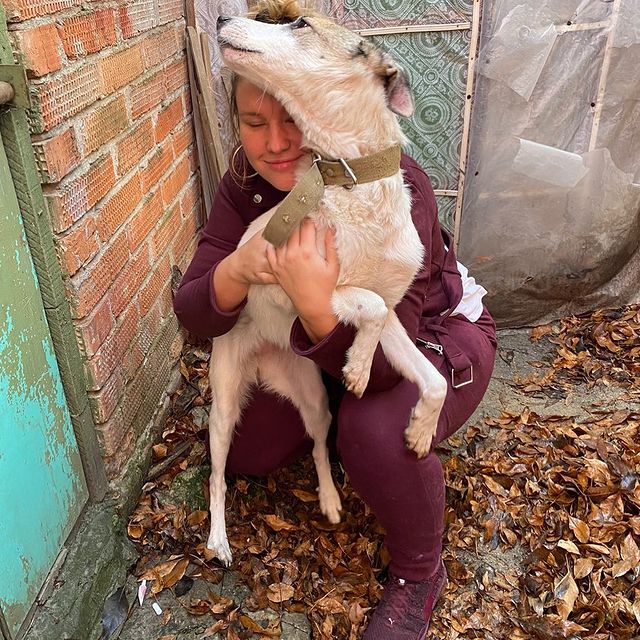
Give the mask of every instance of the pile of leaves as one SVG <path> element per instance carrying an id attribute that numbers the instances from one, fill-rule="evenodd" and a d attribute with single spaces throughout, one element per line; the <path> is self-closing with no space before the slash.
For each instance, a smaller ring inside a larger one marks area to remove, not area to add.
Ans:
<path id="1" fill-rule="evenodd" d="M 620 640 L 637 638 L 640 631 L 640 552 L 637 542 L 640 531 L 640 414 L 629 411 L 601 412 L 582 424 L 562 416 L 540 416 L 527 410 L 518 415 L 505 413 L 467 430 L 464 437 L 468 453 L 453 456 L 444 463 L 448 490 L 445 558 L 452 581 L 444 601 L 431 630 L 437 638 L 536 639 L 592 638 L 599 640 Z"/>
<path id="2" fill-rule="evenodd" d="M 343 522 L 332 526 L 319 511 L 315 470 L 311 457 L 307 458 L 262 480 L 239 477 L 228 479 L 227 502 L 227 531 L 234 558 L 231 570 L 241 573 L 253 596 L 243 603 L 243 609 L 303 612 L 309 617 L 315 638 L 359 638 L 365 625 L 367 612 L 380 596 L 379 575 L 388 561 L 381 530 L 367 507 L 352 491 L 339 465 L 334 465 L 333 473 L 343 504 Z M 221 582 L 225 570 L 205 546 L 209 530 L 209 511 L 163 501 L 163 493 L 179 473 L 191 468 L 205 468 L 207 425 L 193 421 L 193 409 L 209 403 L 207 379 L 207 353 L 194 348 L 184 354 L 181 367 L 185 382 L 173 398 L 173 414 L 162 433 L 162 442 L 154 447 L 156 464 L 150 471 L 155 478 L 144 485 L 142 495 L 128 525 L 129 536 L 138 546 L 140 553 L 135 575 L 151 581 L 151 595 L 178 585 L 185 576 L 203 578 L 214 584 Z M 184 605 L 193 615 L 211 614 L 215 620 L 203 638 L 222 631 L 229 639 L 255 637 L 280 637 L 278 620 L 264 628 L 247 615 L 242 615 L 231 600 L 217 595 L 212 591 L 206 599 L 187 599 Z M 171 461 L 174 451 L 184 450 L 184 442 L 189 444 L 188 450 Z M 202 483 L 206 494 L 206 472 Z M 159 476 L 155 470 L 166 466 Z"/>
<path id="3" fill-rule="evenodd" d="M 450 580 L 432 620 L 431 637 L 446 640 L 552 640 L 559 639 L 631 640 L 640 636 L 640 433 L 640 414 L 631 410 L 593 412 L 586 422 L 556 415 L 538 415 L 525 408 L 520 414 L 503 413 L 454 436 L 455 453 L 442 452 L 447 486 L 446 537 L 443 555 Z M 263 628 L 245 612 L 264 609 L 303 612 L 310 618 L 314 640 L 355 640 L 361 636 L 369 614 L 379 598 L 388 558 L 376 520 L 352 489 L 338 465 L 333 466 L 344 508 L 342 524 L 331 526 L 319 513 L 315 472 L 310 457 L 262 480 L 239 477 L 230 481 L 227 494 L 227 529 L 234 556 L 233 571 L 239 572 L 253 593 L 240 609 L 230 600 L 211 591 L 206 598 L 185 598 L 181 602 L 194 615 L 206 615 L 209 626 L 202 638 L 219 633 L 228 639 L 280 637 L 279 618 Z M 200 577 L 216 585 L 226 571 L 205 547 L 209 529 L 206 488 L 207 436 L 205 413 L 210 400 L 207 378 L 208 353 L 202 344 L 187 344 L 182 359 L 183 384 L 172 397 L 172 414 L 154 451 L 155 459 L 138 505 L 129 521 L 129 534 L 141 552 L 135 575 L 151 581 L 151 593 L 180 588 L 186 579 Z M 562 384 L 603 381 L 623 385 L 632 398 L 638 386 L 638 307 L 562 320 L 559 329 L 541 329 L 559 348 L 550 377 L 563 375 Z M 196 508 L 166 500 L 166 491 L 177 475 L 191 469 L 203 469 L 204 502 Z"/>
<path id="4" fill-rule="evenodd" d="M 537 341 L 544 336 L 556 346 L 556 354 L 551 367 L 542 376 L 526 381 L 525 390 L 534 392 L 557 383 L 585 383 L 591 386 L 599 383 L 618 386 L 628 390 L 628 397 L 637 398 L 640 394 L 640 305 L 636 304 L 618 309 L 601 309 L 584 316 L 572 316 L 561 319 L 557 325 L 544 325 L 533 329 L 530 337 Z"/>

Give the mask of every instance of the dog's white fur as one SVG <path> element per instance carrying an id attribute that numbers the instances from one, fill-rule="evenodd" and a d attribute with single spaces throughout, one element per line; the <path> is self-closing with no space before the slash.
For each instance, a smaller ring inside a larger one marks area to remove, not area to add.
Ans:
<path id="1" fill-rule="evenodd" d="M 393 111 L 408 116 L 413 108 L 404 77 L 389 57 L 353 33 L 320 16 L 307 19 L 307 25 L 272 25 L 241 18 L 228 19 L 219 29 L 218 37 L 225 62 L 235 71 L 275 96 L 286 108 L 303 133 L 303 145 L 327 158 L 351 158 L 368 155 L 405 140 Z M 338 285 L 331 301 L 338 319 L 358 328 L 342 373 L 348 390 L 361 397 L 367 387 L 372 359 L 379 341 L 392 367 L 419 386 L 420 396 L 405 433 L 407 445 L 422 457 L 428 452 L 448 387 L 445 380 L 413 344 L 393 310 L 406 292 L 422 263 L 424 249 L 410 216 L 410 196 L 399 171 L 395 176 L 349 189 L 329 185 L 319 206 L 310 216 L 318 228 L 333 227 L 341 267 Z M 296 312 L 284 291 L 277 285 L 251 286 L 247 304 L 233 329 L 213 341 L 210 376 L 213 399 L 209 422 L 211 459 L 210 498 L 211 530 L 207 545 L 227 565 L 232 558 L 226 534 L 224 470 L 233 432 L 252 384 L 259 384 L 289 398 L 299 410 L 313 445 L 313 456 L 318 476 L 320 509 L 332 523 L 339 522 L 341 503 L 331 476 L 326 440 L 331 418 L 320 372 L 310 360 L 294 355 L 289 346 L 289 334 Z M 244 234 L 241 244 L 266 226 L 273 209 L 254 221 Z"/>

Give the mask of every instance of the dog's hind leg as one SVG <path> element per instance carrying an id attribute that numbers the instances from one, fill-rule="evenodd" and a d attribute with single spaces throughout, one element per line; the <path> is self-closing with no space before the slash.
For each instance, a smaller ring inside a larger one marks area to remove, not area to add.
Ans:
<path id="1" fill-rule="evenodd" d="M 260 354 L 258 365 L 260 382 L 266 387 L 290 399 L 293 405 L 298 409 L 308 434 L 313 440 L 313 457 L 318 478 L 318 489 L 320 508 L 323 514 L 334 524 L 340 522 L 341 501 L 332 478 L 327 445 L 327 438 L 331 421 L 326 390 L 322 381 L 320 371 L 316 365 L 306 358 L 298 356 L 289 351 L 275 350 Z"/>
<path id="2" fill-rule="evenodd" d="M 389 311 L 382 297 L 370 290 L 357 287 L 341 286 L 335 289 L 332 299 L 332 308 L 340 320 L 356 327 L 357 333 L 352 344 L 347 353 L 346 362 L 343 368 L 345 387 L 360 398 L 366 389 L 369 379 L 372 362 Z"/>
<path id="3" fill-rule="evenodd" d="M 405 439 L 409 447 L 420 457 L 425 456 L 429 451 L 436 431 L 438 420 L 447 392 L 447 382 L 434 366 L 419 350 L 411 340 L 394 312 L 390 312 L 381 336 L 380 341 L 386 357 L 390 364 L 407 379 L 418 385 L 420 397 L 412 412 L 408 427 L 405 431 Z"/>
<path id="4" fill-rule="evenodd" d="M 240 417 L 243 397 L 253 376 L 247 374 L 247 367 L 243 362 L 246 358 L 238 336 L 232 331 L 214 340 L 212 349 L 209 376 L 212 393 L 212 404 L 209 417 L 209 439 L 211 463 L 211 473 L 209 481 L 211 527 L 207 545 L 225 565 L 229 566 L 233 560 L 226 533 L 225 512 L 226 485 L 224 474 L 234 428 Z"/>

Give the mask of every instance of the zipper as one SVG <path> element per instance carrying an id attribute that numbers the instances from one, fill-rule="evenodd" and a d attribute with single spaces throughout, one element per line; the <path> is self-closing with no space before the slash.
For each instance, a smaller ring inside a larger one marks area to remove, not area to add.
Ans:
<path id="1" fill-rule="evenodd" d="M 438 344 L 430 342 L 418 337 L 416 340 L 417 344 L 418 344 L 432 350 L 436 351 L 439 355 L 443 355 L 444 350 L 442 346 Z"/>

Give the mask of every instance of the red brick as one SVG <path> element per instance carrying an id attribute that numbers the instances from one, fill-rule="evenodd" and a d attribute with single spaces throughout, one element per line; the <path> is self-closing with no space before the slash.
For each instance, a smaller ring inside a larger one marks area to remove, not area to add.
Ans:
<path id="1" fill-rule="evenodd" d="M 191 115 L 192 109 L 191 94 L 189 88 L 186 88 L 182 95 L 183 97 L 184 110 L 185 116 Z"/>
<path id="2" fill-rule="evenodd" d="M 132 118 L 135 119 L 147 112 L 158 107 L 162 102 L 166 93 L 164 84 L 165 80 L 164 76 L 162 72 L 158 72 L 130 89 Z"/>
<path id="3" fill-rule="evenodd" d="M 164 257 L 160 262 L 155 264 L 154 269 L 148 282 L 142 288 L 138 299 L 139 305 L 139 309 L 141 317 L 145 317 L 151 308 L 160 297 L 163 289 L 165 289 L 170 279 L 170 265 L 168 257 Z"/>
<path id="4" fill-rule="evenodd" d="M 182 101 L 181 97 L 178 97 L 166 108 L 158 114 L 155 129 L 155 138 L 156 142 L 160 142 L 165 139 L 170 132 L 182 121 L 184 116 L 183 111 Z"/>
<path id="5" fill-rule="evenodd" d="M 129 253 L 125 234 L 121 232 L 102 253 L 98 255 L 86 269 L 72 278 L 71 285 L 76 294 L 75 301 L 75 317 L 82 318 L 89 314 L 96 306 L 98 302 L 104 295 L 114 281 L 117 275 L 128 261 Z"/>
<path id="6" fill-rule="evenodd" d="M 58 12 L 81 4 L 82 0 L 3 0 L 4 8 L 8 22 L 12 22 L 25 20 L 29 18 L 42 16 Z"/>
<path id="7" fill-rule="evenodd" d="M 150 119 L 146 119 L 117 144 L 118 171 L 121 176 L 138 163 L 145 154 L 153 148 L 154 144 L 153 127 Z"/>
<path id="8" fill-rule="evenodd" d="M 98 238 L 94 221 L 92 217 L 87 217 L 80 222 L 79 226 L 63 236 L 56 239 L 61 255 L 62 261 L 68 275 L 73 275 L 88 261 L 97 254 L 99 247 Z"/>
<path id="9" fill-rule="evenodd" d="M 112 187 L 115 183 L 115 176 L 111 156 L 105 156 L 95 162 L 82 172 L 54 190 L 48 187 L 44 189 L 46 197 L 49 203 L 54 231 L 59 234 L 67 229 L 97 203 Z"/>
<path id="10" fill-rule="evenodd" d="M 124 95 L 120 95 L 110 102 L 102 101 L 82 120 L 80 129 L 83 133 L 84 141 L 84 156 L 90 154 L 114 138 L 129 125 Z"/>
<path id="11" fill-rule="evenodd" d="M 102 80 L 102 89 L 103 93 L 108 94 L 128 84 L 142 74 L 143 70 L 143 66 L 140 46 L 136 45 L 127 49 L 120 51 L 102 59 L 99 64 Z"/>
<path id="12" fill-rule="evenodd" d="M 40 85 L 32 85 L 35 95 L 36 108 L 38 112 L 32 123 L 33 133 L 41 133 L 68 119 L 83 110 L 98 99 L 100 82 L 96 65 L 92 63 L 87 63 L 82 66 L 67 72 L 63 72 L 59 74 Z"/>
<path id="13" fill-rule="evenodd" d="M 172 141 L 168 139 L 155 150 L 149 159 L 146 165 L 141 171 L 142 187 L 144 192 L 148 192 L 152 188 L 156 187 L 160 182 L 160 178 L 166 173 L 173 162 L 174 157 Z"/>
<path id="14" fill-rule="evenodd" d="M 145 69 L 149 69 L 159 65 L 173 56 L 184 48 L 182 44 L 179 40 L 175 29 L 170 28 L 160 32 L 147 36 L 142 44 L 142 52 Z"/>
<path id="15" fill-rule="evenodd" d="M 169 95 L 181 88 L 189 86 L 187 60 L 185 55 L 178 60 L 170 65 L 164 70 L 165 86 L 166 95 Z"/>
<path id="16" fill-rule="evenodd" d="M 120 461 L 116 472 L 115 468 L 112 472 L 111 478 L 115 477 L 120 470 L 126 460 L 123 448 L 123 441 L 127 435 L 128 429 L 121 410 L 117 409 L 105 423 L 96 425 L 96 429 L 103 456 L 110 457 L 117 456 Z"/>
<path id="17" fill-rule="evenodd" d="M 126 0 L 119 8 L 119 14 L 121 29 L 124 38 L 130 38 L 142 32 L 152 29 L 157 23 L 157 16 L 154 4 L 154 0 Z"/>
<path id="18" fill-rule="evenodd" d="M 191 174 L 191 171 L 188 157 L 184 157 L 173 170 L 167 178 L 162 182 L 162 197 L 165 205 L 169 205 L 188 181 Z"/>
<path id="19" fill-rule="evenodd" d="M 91 358 L 97 351 L 107 337 L 111 332 L 116 323 L 111 309 L 110 296 L 107 294 L 103 300 L 99 303 L 93 313 L 84 322 L 76 324 L 77 333 L 80 339 L 80 345 L 82 353 L 88 358 Z"/>
<path id="20" fill-rule="evenodd" d="M 181 224 L 181 214 L 179 205 L 176 203 L 163 217 L 163 218 L 153 231 L 151 239 L 152 251 L 152 259 L 157 261 L 159 257 L 165 254 L 168 250 L 171 244 L 172 239 L 177 235 Z"/>
<path id="21" fill-rule="evenodd" d="M 187 121 L 182 128 L 174 130 L 172 137 L 174 156 L 177 158 L 181 156 L 183 152 L 187 150 L 195 141 L 192 123 L 193 122 Z"/>
<path id="22" fill-rule="evenodd" d="M 158 5 L 159 24 L 163 24 L 180 18 L 184 16 L 184 2 L 181 0 L 158 0 Z"/>
<path id="23" fill-rule="evenodd" d="M 197 236 L 195 236 L 190 243 L 188 243 L 184 253 L 181 258 L 174 259 L 176 264 L 180 270 L 184 273 L 189 265 L 195 252 L 196 247 L 198 240 Z"/>
<path id="24" fill-rule="evenodd" d="M 81 57 L 100 51 L 108 46 L 115 44 L 117 39 L 115 27 L 115 14 L 113 9 L 101 9 L 89 14 L 69 18 L 61 21 L 58 27 L 58 31 L 68 58 L 73 59 Z"/>
<path id="25" fill-rule="evenodd" d="M 197 211 L 198 203 L 194 209 L 185 216 L 176 236 L 172 242 L 171 249 L 171 254 L 174 258 L 174 262 L 178 262 L 185 253 L 192 239 L 196 237 L 198 228 L 198 218 Z"/>
<path id="26" fill-rule="evenodd" d="M 50 138 L 32 142 L 41 179 L 44 184 L 57 183 L 73 169 L 79 165 L 80 158 L 73 128 L 68 128 L 63 132 Z"/>
<path id="27" fill-rule="evenodd" d="M 108 481 L 116 481 L 121 477 L 125 470 L 126 466 L 130 461 L 134 453 L 136 443 L 137 435 L 135 431 L 131 429 L 124 429 L 124 434 L 122 439 L 117 446 L 115 453 L 111 456 L 107 456 L 103 458 L 106 473 Z"/>
<path id="28" fill-rule="evenodd" d="M 16 31 L 11 34 L 15 40 L 15 47 L 20 53 L 29 77 L 39 77 L 58 70 L 62 68 L 62 59 L 60 53 L 61 43 L 53 24 L 45 24 L 28 29 Z"/>
<path id="29" fill-rule="evenodd" d="M 149 249 L 145 244 L 131 260 L 127 264 L 117 278 L 111 289 L 110 297 L 114 315 L 117 316 L 122 312 L 136 295 L 142 284 L 150 272 Z"/>
<path id="30" fill-rule="evenodd" d="M 125 385 L 121 371 L 116 370 L 98 392 L 88 392 L 90 406 L 95 424 L 103 424 L 110 418 L 121 399 L 123 394 Z"/>
<path id="31" fill-rule="evenodd" d="M 145 239 L 153 227 L 157 226 L 163 215 L 163 204 L 160 188 L 149 195 L 146 199 L 140 210 L 136 212 L 127 227 L 127 234 L 129 246 L 131 252 L 135 251 Z"/>
<path id="32" fill-rule="evenodd" d="M 127 183 L 120 187 L 118 191 L 107 200 L 97 213 L 97 228 L 101 239 L 104 241 L 108 240 L 121 225 L 128 219 L 140 202 L 142 198 L 142 193 L 139 174 L 136 172 L 133 176 Z"/>
<path id="33" fill-rule="evenodd" d="M 183 218 L 193 215 L 195 217 L 197 225 L 201 224 L 201 218 L 193 213 L 194 208 L 196 203 L 201 197 L 199 176 L 195 175 L 189 182 L 181 198 L 180 205 Z"/>
<path id="34" fill-rule="evenodd" d="M 121 321 L 105 341 L 98 351 L 86 364 L 90 382 L 90 390 L 96 391 L 102 388 L 115 369 L 120 365 L 125 354 L 138 332 L 139 315 L 136 306 L 131 306 L 123 316 Z"/>

